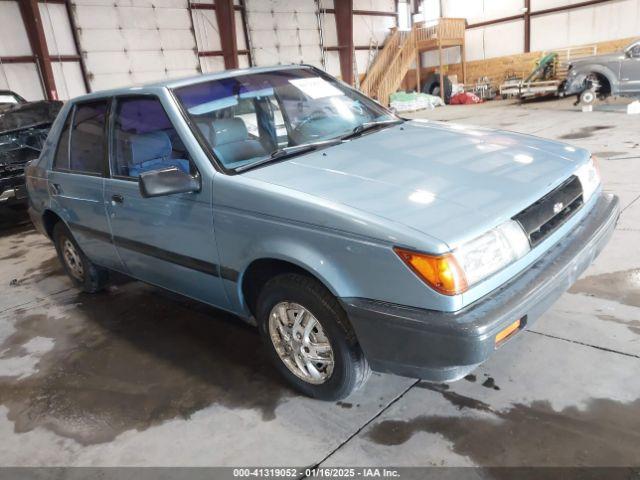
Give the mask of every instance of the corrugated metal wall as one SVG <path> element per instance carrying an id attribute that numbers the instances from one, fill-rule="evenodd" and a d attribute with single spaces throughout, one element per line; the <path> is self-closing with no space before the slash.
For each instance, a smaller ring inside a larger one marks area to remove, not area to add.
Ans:
<path id="1" fill-rule="evenodd" d="M 531 42 L 530 49 L 534 51 L 575 46 L 640 35 L 640 0 L 619 0 L 608 3 L 578 8 L 570 11 L 560 12 L 531 17 Z M 524 53 L 524 20 L 518 20 L 469 29 L 466 33 L 466 57 L 468 61 L 479 60 L 520 53 Z M 466 18 L 469 24 L 473 24 L 506 17 L 521 15 L 525 7 L 524 0 L 442 0 L 442 16 Z M 531 0 L 531 11 L 534 12 L 578 3 L 582 0 Z M 460 59 L 459 48 L 451 48 L 444 51 L 445 63 L 458 63 Z M 438 64 L 437 53 L 431 52 L 423 56 L 423 66 L 434 66 Z"/>
<path id="2" fill-rule="evenodd" d="M 317 2 L 313 0 L 245 0 L 248 33 L 254 65 L 261 66 L 279 64 L 304 63 L 322 67 L 322 51 Z"/>
<path id="3" fill-rule="evenodd" d="M 67 11 L 67 7 L 63 4 L 42 2 L 38 5 L 47 44 L 52 63 L 53 72 L 59 98 L 64 100 L 86 93 L 86 89 L 82 73 L 80 61 L 60 61 L 60 56 L 74 56 L 78 55 L 73 35 L 73 31 Z"/>
<path id="4" fill-rule="evenodd" d="M 566 46 L 586 44 L 635 36 L 640 36 L 640 0 L 620 0 L 615 2 L 577 9 L 571 11 L 534 17 L 531 21 L 531 50 L 543 50 Z M 532 0 L 532 11 L 556 7 L 566 4 L 566 0 Z"/>
<path id="5" fill-rule="evenodd" d="M 80 45 L 85 61 L 88 79 L 92 90 L 97 90 L 187 76 L 196 74 L 200 71 L 188 0 L 75 0 L 72 10 L 77 28 Z"/>
<path id="6" fill-rule="evenodd" d="M 17 1 L 0 1 L 0 57 L 12 57 L 31 56 L 32 52 Z M 35 62 L 6 63 L 2 62 L 0 66 L 0 89 L 9 89 L 15 91 L 28 100 L 40 100 L 44 98 L 44 92 L 41 82 L 38 68 Z"/>
<path id="7" fill-rule="evenodd" d="M 356 49 L 355 57 L 357 72 L 361 75 L 366 73 L 368 65 L 375 55 L 375 46 L 382 48 L 390 29 L 398 24 L 395 15 L 371 15 L 355 14 L 353 18 L 353 38 Z M 357 11 L 368 11 L 395 14 L 396 10 L 396 0 L 353 0 L 353 9 Z M 329 48 L 338 46 L 335 15 L 329 13 L 325 15 L 324 26 L 324 46 Z M 326 51 L 326 70 L 333 75 L 340 76 L 340 68 L 338 51 Z M 333 2 L 341 0 L 324 0 L 322 3 L 325 8 L 334 8 Z M 372 47 L 371 52 L 368 47 Z"/>
<path id="8" fill-rule="evenodd" d="M 190 0 L 73 0 L 70 5 L 40 0 L 39 8 L 59 97 L 64 99 L 86 92 L 79 55 L 83 57 L 90 89 L 97 90 L 223 70 L 224 64 L 213 0 L 192 0 L 201 7 L 191 9 Z M 250 66 L 250 56 L 254 65 L 308 63 L 324 68 L 331 74 L 340 75 L 338 45 L 333 0 L 244 0 L 248 31 L 244 26 L 241 0 L 235 0 L 235 24 L 240 67 Z M 542 50 L 597 42 L 640 34 L 640 0 L 617 0 L 609 3 L 531 17 L 531 50 Z M 0 57 L 14 59 L 0 64 L 0 88 L 11 88 L 30 100 L 45 97 L 40 74 L 35 61 L 14 58 L 33 56 L 17 0 L 0 0 Z M 360 74 L 365 73 L 372 55 L 370 47 L 382 46 L 390 30 L 397 23 L 395 0 L 353 0 L 354 16 L 353 20 L 356 70 Z M 477 60 L 524 52 L 524 21 L 517 20 L 467 30 L 467 60 Z M 442 16 L 466 18 L 470 24 L 522 14 L 525 0 L 442 0 Z M 531 0 L 532 12 L 574 3 L 579 0 Z M 459 49 L 445 49 L 445 63 L 459 62 Z M 437 65 L 437 53 L 427 53 L 423 59 L 423 66 Z M 76 50 L 73 23 L 80 50 Z M 202 4 L 212 5 L 202 9 Z"/>
<path id="9" fill-rule="evenodd" d="M 225 69 L 224 60 L 221 54 L 221 48 L 220 33 L 216 16 L 215 10 L 211 9 L 193 9 L 192 14 L 194 31 L 198 52 L 202 52 L 206 54 L 199 57 L 201 69 L 204 73 L 221 71 Z M 234 13 L 237 47 L 239 52 L 248 50 L 244 25 L 242 18 L 242 12 L 237 8 Z M 238 57 L 240 69 L 250 66 L 249 55 L 245 53 L 239 53 Z M 196 3 L 214 5 L 213 0 L 200 0 Z M 234 4 L 238 7 L 240 6 L 239 0 L 235 0 Z M 216 55 L 208 55 L 207 52 L 212 53 Z M 193 3 L 197 2 L 189 0 Z"/>

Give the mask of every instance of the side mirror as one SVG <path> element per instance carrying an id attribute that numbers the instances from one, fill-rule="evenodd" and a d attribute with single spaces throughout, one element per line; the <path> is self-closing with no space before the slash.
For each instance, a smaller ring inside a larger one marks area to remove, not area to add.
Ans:
<path id="1" fill-rule="evenodd" d="M 625 51 L 625 53 L 627 58 L 640 58 L 640 46 L 635 46 L 631 48 Z"/>
<path id="2" fill-rule="evenodd" d="M 175 167 L 171 167 L 165 169 L 148 171 L 140 174 L 139 179 L 139 186 L 141 195 L 146 198 L 199 191 L 201 186 L 199 180 Z"/>

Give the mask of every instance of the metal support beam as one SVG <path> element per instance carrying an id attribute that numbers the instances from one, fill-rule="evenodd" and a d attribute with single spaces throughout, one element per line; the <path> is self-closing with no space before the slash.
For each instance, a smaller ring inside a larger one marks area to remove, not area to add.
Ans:
<path id="1" fill-rule="evenodd" d="M 38 0 L 21 0 L 19 3 L 20 10 L 33 54 L 36 58 L 44 88 L 46 98 L 50 100 L 58 100 L 58 93 L 55 83 L 51 61 L 48 50 L 44 31 L 38 5 Z"/>
<path id="2" fill-rule="evenodd" d="M 372 47 L 369 45 L 357 45 L 353 47 L 355 51 L 370 51 Z M 340 51 L 340 47 L 336 46 L 331 46 L 327 47 L 323 47 L 324 51 Z M 384 48 L 384 44 L 378 45 L 378 49 L 381 50 Z"/>
<path id="3" fill-rule="evenodd" d="M 466 29 L 471 29 L 519 20 L 525 20 L 526 24 L 526 17 L 533 17 L 568 11 L 600 4 L 617 2 L 622 0 L 588 0 L 581 2 L 540 10 L 531 11 L 530 4 L 530 1 L 526 1 L 525 4 L 529 4 L 527 11 L 523 14 L 510 16 L 467 25 Z"/>
<path id="4" fill-rule="evenodd" d="M 198 53 L 198 57 L 213 57 L 224 56 L 224 52 L 221 50 L 213 50 L 209 51 L 199 51 Z M 238 50 L 238 54 L 241 55 L 249 55 L 250 52 L 247 50 Z"/>
<path id="5" fill-rule="evenodd" d="M 73 38 L 75 47 L 77 53 L 84 85 L 87 93 L 91 93 L 91 87 L 85 61 L 80 46 L 80 42 L 78 30 L 75 18 L 75 5 L 72 5 L 71 0 L 65 0 L 61 3 L 65 4 L 68 20 L 69 20 Z"/>
<path id="6" fill-rule="evenodd" d="M 559 7 L 555 7 L 531 12 L 531 16 L 536 16 L 562 12 L 577 9 L 596 5 L 604 3 L 612 3 L 621 0 L 588 0 L 583 2 L 575 3 Z"/>
<path id="7" fill-rule="evenodd" d="M 440 96 L 443 102 L 445 102 L 445 86 L 444 82 L 443 59 L 443 54 L 442 43 L 438 40 L 439 62 L 439 72 L 440 92 Z"/>
<path id="8" fill-rule="evenodd" d="M 353 0 L 341 0 L 336 2 L 334 6 L 335 12 L 335 17 L 338 40 L 341 75 L 343 81 L 350 85 L 354 84 L 353 66 L 354 58 L 353 23 Z"/>
<path id="9" fill-rule="evenodd" d="M 531 0 L 524 0 L 524 5 L 525 10 L 524 15 L 524 53 L 530 53 L 531 37 L 530 31 L 531 29 Z"/>
<path id="10" fill-rule="evenodd" d="M 467 25 L 466 29 L 470 29 L 493 25 L 523 19 L 523 15 L 522 14 L 516 15 L 480 22 L 475 23 Z"/>
<path id="11" fill-rule="evenodd" d="M 187 6 L 190 23 L 190 30 L 193 36 L 195 46 L 194 51 L 198 55 L 198 41 L 194 21 L 194 15 L 192 5 L 190 0 L 188 0 Z M 197 71 L 203 74 L 202 65 L 199 59 L 197 65 Z"/>
<path id="12" fill-rule="evenodd" d="M 215 4 L 207 3 L 192 2 L 194 3 L 190 3 L 190 8 L 194 10 L 213 10 L 217 9 Z M 244 9 L 244 5 L 235 5 L 234 8 L 236 11 L 240 11 Z"/>
<path id="13" fill-rule="evenodd" d="M 369 16 L 379 16 L 394 17 L 398 17 L 398 12 L 388 12 L 376 10 L 352 10 L 352 15 Z M 336 14 L 336 9 L 328 8 L 324 9 L 325 13 L 332 14 Z"/>
<path id="14" fill-rule="evenodd" d="M 216 0 L 215 6 L 215 10 L 219 31 L 221 45 L 226 69 L 235 69 L 239 67 L 235 22 L 235 17 L 233 0 Z"/>
<path id="15" fill-rule="evenodd" d="M 28 63 L 32 63 L 36 62 L 36 58 L 32 55 L 24 55 L 22 56 L 4 56 L 0 57 L 0 64 Z"/>

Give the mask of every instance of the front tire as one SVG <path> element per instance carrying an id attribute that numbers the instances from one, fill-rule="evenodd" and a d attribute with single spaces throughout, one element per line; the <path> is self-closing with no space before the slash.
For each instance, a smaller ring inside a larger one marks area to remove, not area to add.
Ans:
<path id="1" fill-rule="evenodd" d="M 53 231 L 53 239 L 58 257 L 63 266 L 65 271 L 76 287 L 87 293 L 96 293 L 104 288 L 108 280 L 108 271 L 92 263 L 81 250 L 71 233 L 64 223 L 60 221 L 55 224 Z"/>
<path id="2" fill-rule="evenodd" d="M 308 396 L 324 400 L 336 400 L 344 398 L 365 383 L 370 374 L 370 369 L 346 316 L 338 301 L 322 284 L 307 276 L 296 274 L 282 274 L 268 281 L 260 293 L 257 304 L 257 316 L 260 332 L 276 368 L 295 389 Z"/>

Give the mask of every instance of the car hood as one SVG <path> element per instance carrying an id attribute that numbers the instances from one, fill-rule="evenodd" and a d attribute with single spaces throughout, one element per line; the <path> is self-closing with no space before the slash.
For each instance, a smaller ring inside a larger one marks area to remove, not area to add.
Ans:
<path id="1" fill-rule="evenodd" d="M 4 106 L 0 109 L 0 134 L 7 133 L 43 125 L 48 125 L 52 124 L 61 108 L 64 103 L 59 101 L 38 101 L 19 104 L 15 104 Z"/>
<path id="2" fill-rule="evenodd" d="M 318 197 L 403 224 L 446 243 L 451 248 L 484 232 L 511 217 L 557 186 L 574 172 L 578 165 L 588 161 L 589 152 L 568 145 L 525 135 L 474 127 L 427 121 L 411 121 L 339 145 L 243 173 L 253 179 L 274 184 Z"/>
<path id="3" fill-rule="evenodd" d="M 619 52 L 618 53 L 606 54 L 584 57 L 579 58 L 571 61 L 570 63 L 575 67 L 577 66 L 596 63 L 603 63 L 602 64 L 621 60 L 625 55 Z"/>

